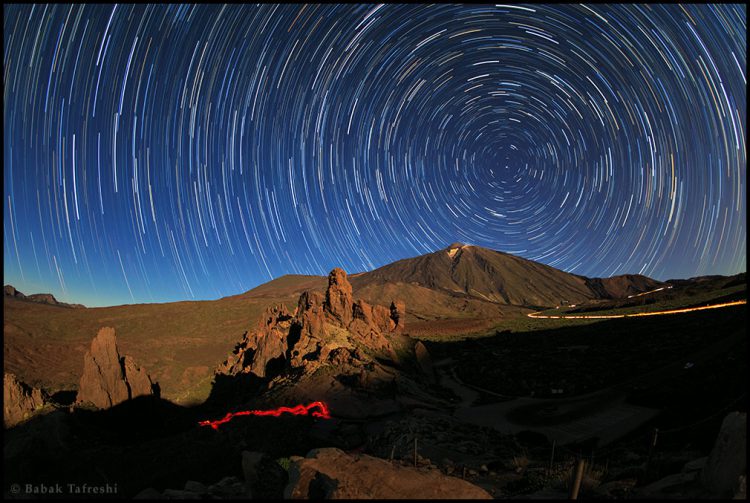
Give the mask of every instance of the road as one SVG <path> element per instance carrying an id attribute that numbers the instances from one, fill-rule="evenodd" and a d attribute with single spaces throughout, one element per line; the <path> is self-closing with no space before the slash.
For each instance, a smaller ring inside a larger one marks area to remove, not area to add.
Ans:
<path id="1" fill-rule="evenodd" d="M 527 317 L 539 319 L 605 319 L 624 318 L 650 316 L 677 314 L 712 309 L 722 308 L 746 304 L 747 300 L 742 300 L 705 306 L 660 311 L 613 315 L 541 315 L 541 311 L 527 314 Z"/>

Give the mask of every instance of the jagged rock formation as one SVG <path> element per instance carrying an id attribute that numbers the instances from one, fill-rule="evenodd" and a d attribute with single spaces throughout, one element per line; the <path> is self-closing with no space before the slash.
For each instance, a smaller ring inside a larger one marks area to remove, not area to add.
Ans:
<path id="1" fill-rule="evenodd" d="M 114 328 L 104 327 L 98 332 L 84 358 L 84 370 L 81 378 L 76 402 L 80 404 L 91 403 L 99 408 L 108 408 L 126 400 L 131 399 L 137 396 L 154 394 L 155 385 L 146 371 L 138 366 L 130 356 L 121 357 L 117 348 Z"/>
<path id="2" fill-rule="evenodd" d="M 289 472 L 289 482 L 284 491 L 285 499 L 315 498 L 336 499 L 492 499 L 491 495 L 481 488 L 458 478 L 444 475 L 438 470 L 423 471 L 412 467 L 396 466 L 385 460 L 365 455 L 351 456 L 338 449 L 332 448 L 312 450 L 306 458 L 296 459 L 292 462 Z"/>
<path id="3" fill-rule="evenodd" d="M 365 352 L 396 361 L 398 357 L 387 334 L 402 332 L 404 324 L 405 304 L 399 301 L 392 302 L 390 307 L 372 306 L 361 299 L 355 301 L 352 296 L 352 288 L 344 271 L 337 267 L 328 275 L 328 287 L 324 296 L 318 292 L 306 291 L 300 296 L 294 313 L 290 313 L 285 306 L 281 305 L 266 309 L 254 331 L 246 333 L 229 358 L 217 369 L 217 373 L 235 375 L 248 372 L 263 378 L 271 377 L 287 364 L 294 368 L 303 367 L 307 373 L 314 371 L 322 361 L 343 367 L 367 360 Z"/>
<path id="4" fill-rule="evenodd" d="M 38 389 L 28 385 L 18 380 L 14 374 L 4 373 L 4 397 L 3 401 L 4 427 L 9 428 L 23 421 L 38 408 L 42 406 L 45 402 L 42 392 Z"/>
<path id="5" fill-rule="evenodd" d="M 291 325 L 292 315 L 283 304 L 265 309 L 254 331 L 245 333 L 242 340 L 235 348 L 234 352 L 219 368 L 216 372 L 230 375 L 251 372 L 259 377 L 266 377 L 266 369 L 270 362 L 278 358 L 285 357 L 286 353 L 286 341 Z"/>
<path id="6" fill-rule="evenodd" d="M 352 295 L 352 285 L 348 282 L 346 273 L 341 268 L 334 268 L 329 274 L 328 278 L 329 284 L 326 293 L 324 308 L 328 315 L 339 322 L 341 326 L 347 327 L 352 319 L 352 310 L 353 306 Z"/>

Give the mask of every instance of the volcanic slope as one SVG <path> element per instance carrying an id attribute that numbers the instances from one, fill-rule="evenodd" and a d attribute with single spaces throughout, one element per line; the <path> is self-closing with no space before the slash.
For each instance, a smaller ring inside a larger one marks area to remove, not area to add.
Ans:
<path id="1" fill-rule="evenodd" d="M 447 248 L 436 252 L 395 262 L 369 272 L 351 276 L 354 288 L 364 297 L 377 286 L 389 283 L 396 284 L 416 285 L 433 290 L 472 297 L 500 304 L 523 306 L 549 306 L 595 299 L 606 299 L 622 297 L 660 287 L 661 282 L 639 275 L 624 275 L 607 278 L 588 278 L 564 272 L 549 266 L 506 253 L 475 246 L 455 243 Z"/>

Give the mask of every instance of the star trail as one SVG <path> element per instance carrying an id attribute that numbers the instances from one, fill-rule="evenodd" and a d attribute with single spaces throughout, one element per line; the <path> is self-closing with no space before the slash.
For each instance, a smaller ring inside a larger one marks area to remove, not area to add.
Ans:
<path id="1" fill-rule="evenodd" d="M 589 277 L 638 272 L 661 280 L 746 270 L 746 7 L 742 5 L 371 5 L 25 5 L 4 5 L 4 279 L 26 293 L 52 292 L 61 300 L 96 305 L 217 298 L 239 293 L 283 274 L 324 274 L 337 265 L 353 273 L 440 249 L 455 241 L 496 249 Z"/>

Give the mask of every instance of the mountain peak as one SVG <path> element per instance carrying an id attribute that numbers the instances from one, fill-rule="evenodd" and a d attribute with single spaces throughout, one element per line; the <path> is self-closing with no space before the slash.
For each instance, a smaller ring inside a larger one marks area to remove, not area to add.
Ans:
<path id="1" fill-rule="evenodd" d="M 454 297 L 459 296 L 502 305 L 531 306 L 554 306 L 594 299 L 619 298 L 657 288 L 661 283 L 652 279 L 631 277 L 592 279 L 567 273 L 550 266 L 506 253 L 457 242 L 438 252 L 398 261 L 362 275 L 352 282 L 355 290 L 383 288 L 383 284 L 401 284 L 441 292 Z"/>

